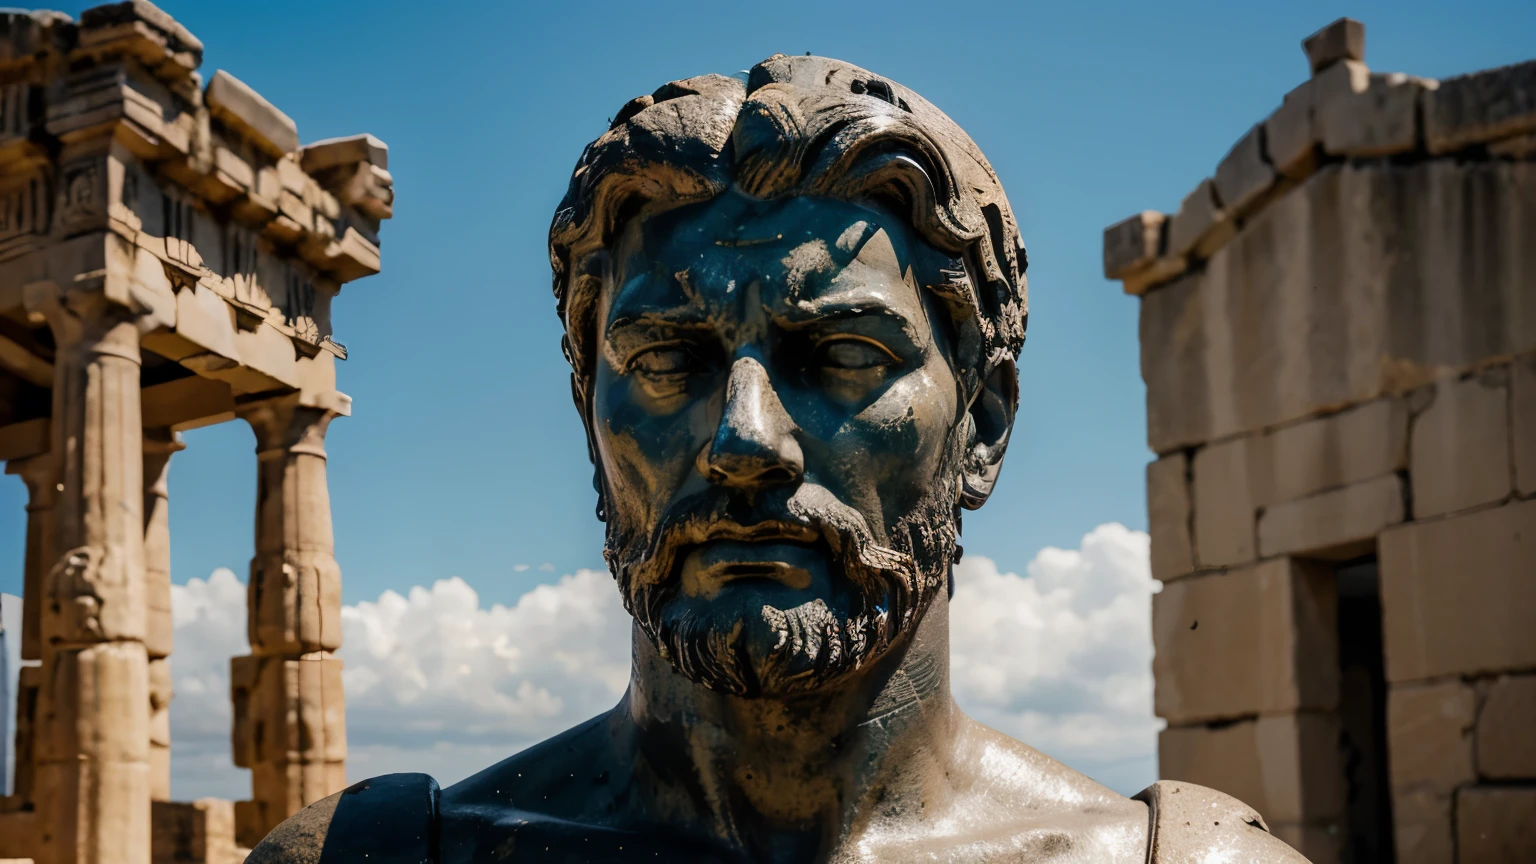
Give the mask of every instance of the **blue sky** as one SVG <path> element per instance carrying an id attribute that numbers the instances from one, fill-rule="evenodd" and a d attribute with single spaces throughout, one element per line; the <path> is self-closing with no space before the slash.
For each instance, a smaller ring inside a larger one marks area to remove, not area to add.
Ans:
<path id="1" fill-rule="evenodd" d="M 602 564 L 581 427 L 570 405 L 545 252 L 546 227 L 580 149 L 625 101 L 673 78 L 740 70 L 775 52 L 835 55 L 902 82 L 940 106 L 973 135 L 1003 177 L 1030 252 L 1031 328 L 1021 361 L 1022 410 L 998 495 L 965 523 L 967 548 L 1019 569 L 1044 545 L 1075 547 L 1085 532 L 1106 521 L 1144 529 L 1144 393 L 1138 370 L 1136 303 L 1100 276 L 1101 228 L 1141 208 L 1172 209 L 1243 133 L 1307 75 L 1300 39 L 1342 14 L 1367 22 L 1367 60 L 1374 69 L 1441 77 L 1529 58 L 1536 50 L 1536 3 L 1041 3 L 609 3 L 203 2 L 164 0 L 161 4 L 206 43 L 204 75 L 224 67 L 293 116 L 305 141 L 369 131 L 389 142 L 399 215 L 384 230 L 384 274 L 346 287 L 335 312 L 337 338 L 351 349 L 340 384 L 355 400 L 354 417 L 333 423 L 328 442 L 337 545 L 349 603 L 459 575 L 489 600 L 507 602 L 561 573 Z M 255 467 L 250 430 L 233 423 L 190 433 L 171 470 L 173 576 L 179 584 L 224 565 L 242 574 L 251 555 Z M 24 523 L 22 484 L 6 477 L 0 484 L 0 592 L 19 593 Z"/>

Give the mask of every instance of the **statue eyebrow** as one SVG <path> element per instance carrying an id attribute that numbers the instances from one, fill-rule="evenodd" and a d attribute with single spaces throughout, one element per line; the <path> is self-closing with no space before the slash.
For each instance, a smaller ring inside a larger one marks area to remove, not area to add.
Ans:
<path id="1" fill-rule="evenodd" d="M 916 322 L 889 305 L 879 295 L 854 291 L 835 294 L 797 303 L 775 313 L 775 323 L 786 330 L 802 330 L 837 322 L 870 322 L 888 331 L 895 330 L 914 347 L 923 343 Z"/>
<path id="2" fill-rule="evenodd" d="M 623 364 L 624 358 L 635 351 L 655 343 L 675 340 L 681 337 L 703 337 L 715 331 L 719 324 L 707 311 L 694 306 L 682 306 L 677 308 L 648 310 L 617 318 L 607 326 L 602 350 L 606 358 L 618 368 Z"/>

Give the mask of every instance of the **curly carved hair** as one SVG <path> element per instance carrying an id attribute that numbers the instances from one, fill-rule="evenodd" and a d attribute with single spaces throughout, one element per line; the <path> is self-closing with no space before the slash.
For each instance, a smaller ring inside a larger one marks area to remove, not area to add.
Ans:
<path id="1" fill-rule="evenodd" d="M 731 188 L 760 199 L 800 195 L 876 203 L 907 217 L 922 238 L 955 259 L 943 282 L 927 286 L 944 300 L 956 323 L 959 359 L 972 380 L 1016 359 L 1024 340 L 1027 317 L 1026 253 L 1001 183 L 978 147 L 952 119 L 912 91 L 851 64 L 823 57 L 775 55 L 750 69 L 747 81 L 713 74 L 672 82 L 623 106 L 605 133 L 585 148 L 550 227 L 549 247 L 557 309 L 565 326 L 564 351 L 573 368 L 573 395 L 585 414 L 593 365 L 593 316 L 602 282 L 587 264 L 608 248 L 629 219 L 709 199 Z"/>

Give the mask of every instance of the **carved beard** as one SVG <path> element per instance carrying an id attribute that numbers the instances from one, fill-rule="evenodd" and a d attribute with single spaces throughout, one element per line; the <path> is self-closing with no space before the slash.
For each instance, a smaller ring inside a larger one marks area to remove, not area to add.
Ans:
<path id="1" fill-rule="evenodd" d="M 685 514 L 664 520 L 654 533 L 642 537 L 625 536 L 620 513 L 611 508 L 605 557 L 617 580 L 627 608 L 661 655 L 682 675 L 717 692 L 749 697 L 786 695 L 831 687 L 880 657 L 914 629 L 935 594 L 945 586 L 957 541 L 954 511 L 957 473 L 954 447 L 949 447 L 944 466 L 928 494 L 891 530 L 889 545 L 879 545 L 863 516 L 823 487 L 802 482 L 769 517 L 786 517 L 819 530 L 831 551 L 832 578 L 849 586 L 829 603 L 821 597 L 785 610 L 768 604 L 744 614 L 729 615 L 708 599 L 683 595 L 677 575 L 680 548 L 701 538 L 710 525 L 730 517 L 728 503 L 714 497 L 696 509 L 680 501 Z"/>

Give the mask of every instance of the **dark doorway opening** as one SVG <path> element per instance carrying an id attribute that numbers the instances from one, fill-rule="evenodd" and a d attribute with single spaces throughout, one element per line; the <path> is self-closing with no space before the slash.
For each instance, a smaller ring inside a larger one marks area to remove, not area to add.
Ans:
<path id="1" fill-rule="evenodd" d="M 1354 864 L 1390 864 L 1394 859 L 1386 742 L 1386 685 L 1384 671 L 1381 609 L 1377 560 L 1374 555 L 1337 565 L 1339 641 L 1341 744 L 1348 800 L 1346 859 Z"/>

